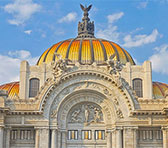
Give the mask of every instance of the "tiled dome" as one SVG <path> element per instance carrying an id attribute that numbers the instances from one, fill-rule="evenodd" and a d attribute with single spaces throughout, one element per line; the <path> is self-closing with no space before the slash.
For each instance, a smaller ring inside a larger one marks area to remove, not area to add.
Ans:
<path id="1" fill-rule="evenodd" d="M 113 59 L 119 61 L 124 64 L 128 62 L 129 62 L 133 65 L 135 65 L 135 63 L 129 53 L 124 49 L 117 44 L 113 42 L 102 39 L 94 38 L 76 38 L 74 39 L 70 39 L 56 43 L 52 47 L 48 49 L 42 54 L 37 63 L 37 65 L 41 65 L 43 63 L 49 63 L 57 59 L 57 57 L 55 57 L 55 54 L 59 54 L 61 55 L 63 59 L 69 59 L 73 62 L 72 63 L 78 62 L 81 64 L 91 64 L 94 62 L 96 62 L 98 64 L 103 64 L 109 57 L 115 53 L 115 58 Z"/>
<path id="2" fill-rule="evenodd" d="M 9 98 L 13 98 L 17 96 L 19 96 L 19 82 L 10 82 L 12 83 L 8 83 L 0 86 L 0 90 L 4 90 L 8 92 L 8 94 Z"/>
<path id="3" fill-rule="evenodd" d="M 153 82 L 153 98 L 155 99 L 164 98 L 166 94 L 166 91 L 168 91 L 168 84 L 157 82 Z"/>

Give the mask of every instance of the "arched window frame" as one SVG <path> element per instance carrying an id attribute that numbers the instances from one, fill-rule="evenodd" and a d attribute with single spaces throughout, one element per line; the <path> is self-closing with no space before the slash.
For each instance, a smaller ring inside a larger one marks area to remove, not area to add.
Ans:
<path id="1" fill-rule="evenodd" d="M 29 98 L 34 97 L 36 96 L 39 91 L 40 84 L 40 80 L 37 78 L 31 78 L 29 81 Z"/>
<path id="2" fill-rule="evenodd" d="M 143 97 L 143 80 L 140 78 L 137 78 L 133 79 L 132 83 L 133 81 L 133 90 L 137 93 L 135 94 L 139 97 Z"/>

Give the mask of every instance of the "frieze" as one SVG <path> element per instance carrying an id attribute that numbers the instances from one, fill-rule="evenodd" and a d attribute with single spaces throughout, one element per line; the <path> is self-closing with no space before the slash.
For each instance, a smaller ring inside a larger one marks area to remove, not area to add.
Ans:
<path id="1" fill-rule="evenodd" d="M 69 118 L 68 121 L 70 123 L 88 123 L 86 124 L 95 123 L 99 123 L 103 121 L 103 114 L 101 110 L 101 107 L 94 103 L 83 103 L 78 105 L 77 105 L 74 107 L 73 108 L 70 112 Z"/>

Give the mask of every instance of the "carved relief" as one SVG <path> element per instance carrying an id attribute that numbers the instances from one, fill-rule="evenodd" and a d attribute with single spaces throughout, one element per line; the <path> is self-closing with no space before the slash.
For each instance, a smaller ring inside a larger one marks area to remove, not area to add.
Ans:
<path id="1" fill-rule="evenodd" d="M 93 103 L 82 103 L 84 104 L 80 104 L 74 107 L 70 112 L 69 118 L 68 122 L 71 123 L 98 123 L 103 122 L 103 114 L 100 107 L 97 105 Z"/>
<path id="2" fill-rule="evenodd" d="M 58 111 L 56 110 L 58 109 L 56 109 L 52 111 L 51 116 L 52 118 L 56 117 Z"/>
<path id="3" fill-rule="evenodd" d="M 63 74 L 61 73 L 67 71 L 68 67 L 67 69 L 67 62 L 70 61 L 71 63 L 71 60 L 67 59 L 63 59 L 61 55 L 59 54 L 55 54 L 55 57 L 59 58 L 57 59 L 59 60 L 55 60 L 52 64 L 53 73 L 52 71 L 54 77 L 54 81 L 59 75 Z"/>
<path id="4" fill-rule="evenodd" d="M 107 62 L 109 64 L 110 68 L 110 74 L 119 75 L 120 77 L 120 72 L 122 71 L 123 65 L 120 61 L 113 60 L 115 59 L 113 58 L 117 55 L 115 54 L 114 54 L 110 56 Z"/>
<path id="5" fill-rule="evenodd" d="M 123 118 L 123 114 L 121 110 L 119 109 L 117 109 L 116 113 L 119 118 Z"/>
<path id="6" fill-rule="evenodd" d="M 110 94 L 108 89 L 105 89 L 103 90 L 104 94 L 105 94 L 109 96 L 113 95 L 111 94 Z"/>
<path id="7" fill-rule="evenodd" d="M 119 103 L 116 97 L 114 100 L 114 103 L 117 105 L 119 105 Z"/>

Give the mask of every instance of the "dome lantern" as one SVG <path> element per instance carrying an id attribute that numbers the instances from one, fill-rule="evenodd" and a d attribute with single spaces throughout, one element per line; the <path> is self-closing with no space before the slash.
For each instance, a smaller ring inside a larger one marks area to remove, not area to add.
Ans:
<path id="1" fill-rule="evenodd" d="M 84 6 L 80 4 L 80 6 L 84 13 L 83 15 L 84 15 L 82 19 L 82 22 L 79 22 L 78 25 L 78 38 L 86 38 L 86 37 L 90 38 L 94 38 L 94 21 L 90 22 L 90 18 L 88 16 L 89 14 L 88 13 L 90 10 L 92 6 L 92 5 L 87 6 L 89 7 L 85 6 L 84 8 Z"/>

